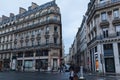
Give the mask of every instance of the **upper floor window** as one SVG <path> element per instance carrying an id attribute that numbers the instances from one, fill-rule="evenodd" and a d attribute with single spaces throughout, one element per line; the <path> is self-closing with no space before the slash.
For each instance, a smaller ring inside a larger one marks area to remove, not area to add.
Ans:
<path id="1" fill-rule="evenodd" d="M 49 21 L 50 17 L 48 16 L 47 15 L 46 20 Z"/>
<path id="2" fill-rule="evenodd" d="M 49 33 L 49 27 L 47 25 L 46 29 L 46 33 Z"/>
<path id="3" fill-rule="evenodd" d="M 41 34 L 41 29 L 38 29 L 38 33 L 36 34 Z"/>
<path id="4" fill-rule="evenodd" d="M 117 36 L 120 36 L 120 25 L 118 25 L 117 27 L 116 25 L 116 30 Z"/>
<path id="5" fill-rule="evenodd" d="M 120 59 L 120 43 L 118 43 L 118 47 L 119 57 Z"/>
<path id="6" fill-rule="evenodd" d="M 54 27 L 54 32 L 57 32 L 57 26 Z"/>
<path id="7" fill-rule="evenodd" d="M 110 0 L 113 2 L 119 1 L 117 0 Z"/>
<path id="8" fill-rule="evenodd" d="M 29 42 L 27 41 L 26 41 L 26 45 L 27 47 Z"/>
<path id="9" fill-rule="evenodd" d="M 30 32 L 33 34 L 31 35 L 35 35 L 35 30 L 34 30 Z"/>
<path id="10" fill-rule="evenodd" d="M 57 44 L 57 38 L 54 38 L 54 43 Z"/>
<path id="11" fill-rule="evenodd" d="M 103 46 L 104 52 L 104 56 L 113 56 L 113 44 L 104 44 Z"/>
<path id="12" fill-rule="evenodd" d="M 32 42 L 31 45 L 32 46 L 34 46 L 34 40 L 30 41 Z"/>
<path id="13" fill-rule="evenodd" d="M 107 16 L 106 12 L 102 12 L 104 13 L 101 13 L 101 20 L 107 20 Z"/>
<path id="14" fill-rule="evenodd" d="M 46 38 L 46 43 L 48 46 L 49 40 L 49 38 Z"/>
<path id="15" fill-rule="evenodd" d="M 117 9 L 113 11 L 113 14 L 114 18 L 118 18 L 119 16 L 119 9 Z"/>
<path id="16" fill-rule="evenodd" d="M 57 20 L 58 17 L 56 16 L 54 16 L 54 20 Z"/>
<path id="17" fill-rule="evenodd" d="M 106 1 L 104 0 L 100 0 L 100 3 L 104 3 Z"/>
<path id="18" fill-rule="evenodd" d="M 21 47 L 23 47 L 23 42 L 21 42 Z"/>
<path id="19" fill-rule="evenodd" d="M 103 28 L 103 37 L 106 38 L 108 37 L 108 28 Z"/>
<path id="20" fill-rule="evenodd" d="M 95 48 L 95 52 L 97 52 L 97 45 Z"/>

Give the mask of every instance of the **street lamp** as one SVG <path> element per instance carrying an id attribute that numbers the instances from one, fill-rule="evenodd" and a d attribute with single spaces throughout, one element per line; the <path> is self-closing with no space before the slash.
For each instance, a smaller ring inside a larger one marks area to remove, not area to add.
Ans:
<path id="1" fill-rule="evenodd" d="M 85 80 L 84 76 L 83 75 L 83 66 L 80 66 L 80 75 L 79 80 Z"/>
<path id="2" fill-rule="evenodd" d="M 83 75 L 83 65 L 82 61 L 83 61 L 81 58 L 83 56 L 80 56 L 80 59 L 81 64 L 80 69 L 80 73 L 79 80 L 85 80 L 84 76 Z"/>

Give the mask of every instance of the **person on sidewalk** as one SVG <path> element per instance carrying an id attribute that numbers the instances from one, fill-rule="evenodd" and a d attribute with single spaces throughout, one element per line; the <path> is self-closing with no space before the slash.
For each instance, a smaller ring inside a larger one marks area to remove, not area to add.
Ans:
<path id="1" fill-rule="evenodd" d="M 70 75 L 69 80 L 73 80 L 74 76 L 74 71 L 71 67 L 70 71 Z"/>

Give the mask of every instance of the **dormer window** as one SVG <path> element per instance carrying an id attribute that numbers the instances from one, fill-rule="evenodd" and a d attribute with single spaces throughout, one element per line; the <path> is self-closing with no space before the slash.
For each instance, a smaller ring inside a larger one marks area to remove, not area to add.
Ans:
<path id="1" fill-rule="evenodd" d="M 106 1 L 104 0 L 100 0 L 100 3 L 104 3 Z"/>

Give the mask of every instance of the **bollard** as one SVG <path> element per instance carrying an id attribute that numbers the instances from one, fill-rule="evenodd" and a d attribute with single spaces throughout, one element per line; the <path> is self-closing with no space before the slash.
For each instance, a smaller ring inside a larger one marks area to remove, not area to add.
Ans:
<path id="1" fill-rule="evenodd" d="M 85 80 L 84 76 L 83 75 L 83 66 L 80 66 L 80 75 L 79 80 Z"/>

